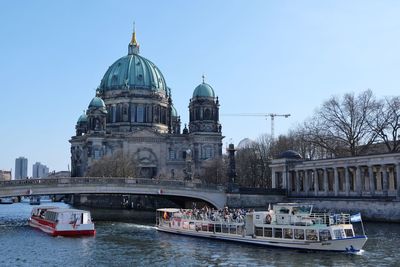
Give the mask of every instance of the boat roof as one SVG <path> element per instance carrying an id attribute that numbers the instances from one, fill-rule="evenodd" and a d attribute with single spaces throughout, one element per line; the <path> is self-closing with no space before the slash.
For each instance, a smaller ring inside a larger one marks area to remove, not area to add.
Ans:
<path id="1" fill-rule="evenodd" d="M 309 206 L 314 204 L 308 203 L 277 203 L 274 205 L 285 206 Z"/>
<path id="2" fill-rule="evenodd" d="M 34 207 L 33 210 L 37 210 L 40 209 L 42 210 L 47 209 L 45 210 L 54 209 L 59 209 L 59 207 L 55 206 L 36 206 L 38 207 Z"/>
<path id="3" fill-rule="evenodd" d="M 53 212 L 59 213 L 70 212 L 74 212 L 89 213 L 89 211 L 76 209 L 62 208 L 57 208 L 59 209 L 50 210 Z"/>
<path id="4" fill-rule="evenodd" d="M 180 210 L 181 209 L 173 208 L 161 208 L 157 209 L 157 211 L 168 212 L 174 213 L 175 212 L 179 212 Z"/>

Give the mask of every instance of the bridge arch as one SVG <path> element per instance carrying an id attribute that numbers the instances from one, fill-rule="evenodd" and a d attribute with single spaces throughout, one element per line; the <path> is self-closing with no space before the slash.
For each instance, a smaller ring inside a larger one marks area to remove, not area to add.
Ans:
<path id="1" fill-rule="evenodd" d="M 215 186 L 206 186 L 186 181 L 166 180 L 141 179 L 131 178 L 99 178 L 85 177 L 73 178 L 67 177 L 65 178 L 20 180 L 4 181 L 0 183 L 0 197 L 39 195 L 70 194 L 121 194 L 144 195 L 165 196 L 182 197 L 202 200 L 212 205 L 217 208 L 222 208 L 226 203 L 227 197 L 224 188 Z"/>

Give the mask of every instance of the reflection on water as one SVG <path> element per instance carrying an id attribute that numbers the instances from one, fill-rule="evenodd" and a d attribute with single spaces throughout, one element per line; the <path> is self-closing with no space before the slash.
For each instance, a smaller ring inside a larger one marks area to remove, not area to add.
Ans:
<path id="1" fill-rule="evenodd" d="M 400 241 L 400 224 L 366 223 L 365 228 L 369 238 L 363 253 L 355 254 L 320 252 L 310 252 L 282 249 L 277 249 L 220 241 L 181 236 L 157 232 L 151 222 L 143 223 L 109 222 L 111 221 L 96 222 L 97 235 L 93 237 L 78 238 L 52 237 L 38 230 L 28 227 L 27 222 L 32 206 L 26 203 L 18 203 L 10 205 L 0 205 L 0 266 L 146 266 L 396 266 L 400 259 L 398 245 Z M 61 206 L 66 205 L 61 203 L 54 203 Z"/>

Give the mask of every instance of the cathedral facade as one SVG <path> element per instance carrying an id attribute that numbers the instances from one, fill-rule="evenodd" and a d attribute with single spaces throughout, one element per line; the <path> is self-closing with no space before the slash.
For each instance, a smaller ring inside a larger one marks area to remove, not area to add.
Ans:
<path id="1" fill-rule="evenodd" d="M 219 122 L 219 102 L 212 87 L 204 81 L 195 88 L 192 97 L 189 101 L 189 126 L 181 129 L 181 122 L 177 111 L 173 105 L 171 90 L 168 86 L 164 77 L 156 65 L 149 60 L 139 55 L 139 45 L 134 31 L 128 47 L 128 55 L 120 58 L 112 64 L 106 72 L 96 92 L 96 96 L 90 101 L 87 111 L 79 117 L 76 126 L 76 135 L 70 139 L 71 147 L 71 177 L 78 177 L 85 176 L 94 162 L 106 156 L 110 156 L 120 151 L 129 157 L 133 157 L 139 168 L 139 177 L 144 178 L 181 179 L 194 179 L 201 171 L 202 165 L 208 160 L 222 156 L 222 139 L 221 126 Z"/>

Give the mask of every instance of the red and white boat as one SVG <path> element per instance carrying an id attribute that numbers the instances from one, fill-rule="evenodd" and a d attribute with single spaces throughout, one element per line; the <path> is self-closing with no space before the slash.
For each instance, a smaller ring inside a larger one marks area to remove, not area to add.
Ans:
<path id="1" fill-rule="evenodd" d="M 96 233 L 95 229 L 94 224 L 91 219 L 90 213 L 89 211 L 74 209 L 60 208 L 52 206 L 40 206 L 32 209 L 31 216 L 29 220 L 29 225 L 39 229 L 54 236 L 92 236 Z"/>

